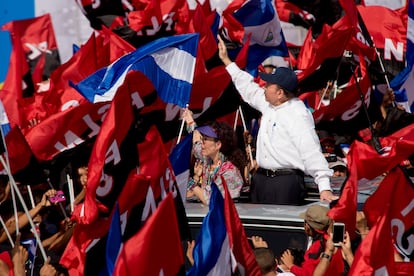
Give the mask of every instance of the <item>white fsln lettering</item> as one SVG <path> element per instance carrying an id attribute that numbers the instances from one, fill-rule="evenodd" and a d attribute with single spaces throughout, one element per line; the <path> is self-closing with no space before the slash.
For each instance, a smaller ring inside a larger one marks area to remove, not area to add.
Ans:
<path id="1" fill-rule="evenodd" d="M 397 229 L 396 237 L 395 239 L 397 246 L 401 252 L 402 253 L 406 256 L 407 256 L 411 255 L 414 250 L 414 234 L 410 234 L 406 239 L 406 243 L 407 247 L 404 247 L 402 239 L 405 232 L 406 232 L 405 225 L 400 219 L 395 218 L 391 220 L 391 227 L 393 234 L 394 232 L 394 227 L 398 228 Z M 404 217 L 406 216 L 413 210 L 414 206 L 414 199 L 412 199 L 410 203 L 401 211 L 402 216 Z"/>
<path id="2" fill-rule="evenodd" d="M 102 115 L 101 118 L 101 122 L 103 122 L 104 121 L 111 104 L 110 103 L 108 104 L 103 106 L 99 108 L 97 113 L 99 114 L 97 115 Z"/>
<path id="3" fill-rule="evenodd" d="M 341 115 L 341 119 L 344 121 L 347 121 L 353 118 L 358 115 L 360 109 L 362 105 L 362 104 L 361 100 L 357 100 L 352 107 L 346 111 Z M 370 87 L 365 95 L 364 101 L 368 108 L 369 105 L 369 102 L 371 89 L 370 90 Z"/>
<path id="4" fill-rule="evenodd" d="M 119 148 L 116 140 L 114 140 L 109 147 L 107 152 L 106 153 L 105 165 L 113 161 L 114 166 L 115 165 L 118 164 L 121 160 L 121 158 Z"/>
<path id="5" fill-rule="evenodd" d="M 112 176 L 108 175 L 106 175 L 103 171 L 101 176 L 100 183 L 100 184 L 96 190 L 96 193 L 98 197 L 104 197 L 108 195 L 112 189 L 113 185 L 113 180 Z"/>
<path id="6" fill-rule="evenodd" d="M 134 92 L 131 94 L 132 106 L 133 106 L 137 109 L 139 110 L 140 109 L 144 107 L 144 103 L 141 97 L 138 92 Z"/>
<path id="7" fill-rule="evenodd" d="M 151 213 L 152 213 L 157 209 L 156 204 L 152 188 L 150 187 L 149 187 L 147 192 L 145 204 L 142 215 L 141 220 L 142 221 L 146 221 Z"/>
<path id="8" fill-rule="evenodd" d="M 91 138 L 95 136 L 99 133 L 100 127 L 100 126 L 93 121 L 89 114 L 87 114 L 82 118 L 83 120 L 90 129 L 92 130 L 91 133 L 88 134 L 88 137 Z"/>
<path id="9" fill-rule="evenodd" d="M 403 62 L 403 58 L 404 54 L 403 50 L 404 48 L 404 44 L 401 42 L 397 42 L 396 48 L 392 40 L 388 38 L 385 39 L 384 48 L 384 59 L 389 60 L 391 60 L 391 54 L 394 56 L 397 61 Z"/>
<path id="10" fill-rule="evenodd" d="M 154 35 L 160 30 L 161 26 L 158 21 L 157 18 L 158 17 L 152 16 L 151 18 L 151 22 L 153 27 L 154 28 L 145 30 L 147 35 L 151 35 L 150 36 Z"/>
<path id="11" fill-rule="evenodd" d="M 76 100 L 70 100 L 66 102 L 61 106 L 61 111 L 63 111 L 69 109 L 70 107 L 74 107 L 79 106 L 79 102 Z"/>
<path id="12" fill-rule="evenodd" d="M 167 24 L 166 31 L 170 31 L 172 30 L 173 22 L 174 24 L 173 17 L 175 14 L 175 12 L 172 12 L 163 16 L 163 23 L 166 23 Z"/>
<path id="13" fill-rule="evenodd" d="M 84 142 L 85 141 L 71 131 L 69 129 L 64 135 L 66 146 L 64 146 L 61 142 L 57 142 L 54 147 L 60 152 L 61 152 L 68 149 L 74 148 L 75 146 L 80 144 Z"/>
<path id="14" fill-rule="evenodd" d="M 376 269 L 374 273 L 375 276 L 387 276 L 389 275 L 386 267 L 384 265 L 383 267 Z"/>
<path id="15" fill-rule="evenodd" d="M 92 3 L 92 8 L 95 9 L 99 8 L 101 4 L 101 1 L 99 0 L 94 0 Z"/>

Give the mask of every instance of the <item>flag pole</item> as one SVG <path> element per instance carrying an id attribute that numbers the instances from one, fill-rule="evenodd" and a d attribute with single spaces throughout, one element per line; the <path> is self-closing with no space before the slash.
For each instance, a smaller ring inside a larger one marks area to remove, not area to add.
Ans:
<path id="1" fill-rule="evenodd" d="M 235 131 L 237 126 L 239 114 L 239 108 L 236 110 L 234 123 L 233 130 Z"/>
<path id="2" fill-rule="evenodd" d="M 67 179 L 69 195 L 70 203 L 70 208 L 72 214 L 74 210 L 74 191 L 73 182 L 72 178 L 71 178 L 69 173 L 66 174 Z"/>
<path id="3" fill-rule="evenodd" d="M 30 224 L 39 247 L 41 253 L 44 260 L 45 261 L 47 260 L 47 256 L 38 232 L 36 231 L 36 227 L 31 216 L 30 215 L 29 211 L 25 202 L 10 171 L 9 167 L 6 163 L 2 155 L 0 155 L 0 161 L 9 177 L 9 180 L 12 188 L 16 193 L 16 194 L 19 199 Z M 18 236 L 18 232 L 17 229 L 19 228 L 18 223 L 18 221 L 16 221 L 16 233 Z M 14 245 L 17 246 L 19 245 Z"/>
<path id="4" fill-rule="evenodd" d="M 178 138 L 177 139 L 177 143 L 178 145 L 181 139 L 182 134 L 184 127 L 185 121 L 183 117 L 181 124 Z M 189 104 L 186 104 L 186 108 L 188 108 Z"/>
<path id="5" fill-rule="evenodd" d="M 325 87 L 322 95 L 319 102 L 316 110 L 320 110 L 319 109 L 322 103 L 323 99 L 325 96 L 329 87 L 330 83 L 330 81 L 328 81 L 326 87 Z"/>
<path id="6" fill-rule="evenodd" d="M 26 185 L 30 201 L 32 208 L 36 207 L 35 206 L 35 204 L 32 191 L 31 188 L 31 186 L 30 185 Z"/>
<path id="7" fill-rule="evenodd" d="M 11 236 L 9 231 L 8 230 L 4 221 L 1 215 L 0 216 L 0 222 L 5 232 L 12 247 L 14 247 L 14 242 Z"/>
<path id="8" fill-rule="evenodd" d="M 238 109 L 240 113 L 240 116 L 242 121 L 244 132 L 247 132 L 247 128 L 241 106 L 239 106 L 239 109 Z M 252 154 L 251 146 L 249 142 L 247 145 L 248 149 L 248 152 L 252 168 L 254 167 L 254 162 Z"/>
<path id="9" fill-rule="evenodd" d="M 373 125 L 370 118 L 367 106 L 365 102 L 364 95 L 359 84 L 359 81 L 353 69 L 353 65 L 351 62 L 350 68 L 352 72 L 353 77 L 355 81 L 357 89 L 358 90 L 362 106 L 368 122 L 368 127 L 371 133 L 373 147 L 378 152 L 376 153 L 381 154 L 383 151 L 382 147 L 378 138 L 375 134 L 373 127 Z"/>

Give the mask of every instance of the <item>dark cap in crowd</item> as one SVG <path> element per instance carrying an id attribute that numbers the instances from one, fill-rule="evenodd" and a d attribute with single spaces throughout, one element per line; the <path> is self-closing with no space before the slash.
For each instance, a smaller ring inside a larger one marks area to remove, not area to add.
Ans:
<path id="1" fill-rule="evenodd" d="M 214 129 L 210 126 L 206 125 L 207 126 L 202 126 L 196 129 L 202 134 L 202 135 L 214 138 L 216 138 L 217 140 L 218 136 Z"/>
<path id="2" fill-rule="evenodd" d="M 321 231 L 325 231 L 329 226 L 331 222 L 331 219 L 327 216 L 328 208 L 320 205 L 312 205 L 307 209 L 305 213 L 300 214 L 300 217 L 306 221 L 313 229 Z"/>
<path id="3" fill-rule="evenodd" d="M 269 74 L 261 72 L 259 73 L 261 78 L 262 79 L 268 83 L 275 84 L 279 85 L 282 88 L 288 91 L 289 92 L 295 93 L 298 85 L 298 81 L 296 73 L 292 70 L 288 68 L 284 67 L 279 67 L 275 69 L 273 73 Z"/>

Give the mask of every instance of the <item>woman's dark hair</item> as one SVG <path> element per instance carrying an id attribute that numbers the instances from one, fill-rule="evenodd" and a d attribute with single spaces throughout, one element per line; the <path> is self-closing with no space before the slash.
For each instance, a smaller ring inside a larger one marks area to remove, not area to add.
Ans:
<path id="1" fill-rule="evenodd" d="M 231 162 L 239 169 L 241 174 L 243 175 L 244 169 L 247 164 L 247 160 L 245 155 L 242 151 L 238 146 L 236 135 L 233 129 L 227 124 L 223 122 L 212 122 L 211 127 L 217 132 L 218 139 L 221 143 L 221 152 L 225 155 L 227 159 Z"/>

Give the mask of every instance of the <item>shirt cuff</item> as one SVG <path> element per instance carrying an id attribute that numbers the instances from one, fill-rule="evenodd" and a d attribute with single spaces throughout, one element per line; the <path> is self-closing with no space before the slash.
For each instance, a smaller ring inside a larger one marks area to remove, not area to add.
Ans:
<path id="1" fill-rule="evenodd" d="M 319 192 L 321 192 L 325 190 L 327 190 L 332 191 L 329 178 L 322 178 L 317 182 L 319 182 L 318 185 Z"/>
<path id="2" fill-rule="evenodd" d="M 240 69 L 235 62 L 234 62 L 230 63 L 230 64 L 226 66 L 226 69 L 230 75 L 237 73 L 239 70 L 240 72 Z"/>

